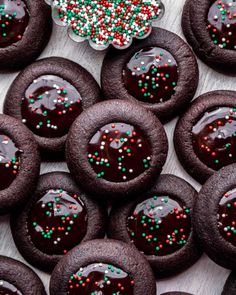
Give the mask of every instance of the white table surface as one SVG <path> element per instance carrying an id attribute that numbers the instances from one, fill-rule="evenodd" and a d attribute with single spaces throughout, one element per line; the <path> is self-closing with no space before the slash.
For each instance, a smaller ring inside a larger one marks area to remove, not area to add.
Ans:
<path id="1" fill-rule="evenodd" d="M 195 295 L 220 295 L 225 281 L 230 271 L 218 266 L 204 255 L 195 265 L 179 275 L 166 279 L 157 282 L 157 295 L 169 291 L 183 291 L 191 293 Z M 40 57 L 59 56 L 71 59 L 85 67 L 99 82 L 101 64 L 105 53 L 92 50 L 87 43 L 78 44 L 73 42 L 67 35 L 65 29 L 54 25 L 52 37 L 47 47 Z M 236 90 L 235 78 L 220 74 L 209 68 L 198 60 L 200 71 L 200 81 L 196 96 L 211 90 L 224 89 Z M 176 118 L 165 126 L 169 141 L 169 149 L 168 158 L 163 171 L 165 173 L 171 173 L 181 177 L 188 181 L 199 191 L 200 185 L 193 180 L 182 168 L 177 159 L 173 146 L 173 133 L 176 122 Z M 183 37 L 180 24 L 184 0 L 163 0 L 166 10 L 164 17 L 159 23 L 159 26 L 174 32 Z M 0 255 L 5 255 L 17 259 L 26 263 L 19 253 L 14 244 L 10 229 L 8 216 L 4 216 L 0 218 Z M 15 77 L 18 73 L 0 73 L 0 97 L 1 111 L 6 92 Z M 42 163 L 41 169 L 41 173 L 53 171 L 67 171 L 67 167 L 65 163 Z M 35 270 L 43 281 L 48 291 L 50 276 L 36 269 Z"/>

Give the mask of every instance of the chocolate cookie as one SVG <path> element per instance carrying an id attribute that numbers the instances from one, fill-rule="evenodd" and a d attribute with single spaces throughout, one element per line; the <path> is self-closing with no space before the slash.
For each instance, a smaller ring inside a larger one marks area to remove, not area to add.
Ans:
<path id="1" fill-rule="evenodd" d="M 40 54 L 47 44 L 51 34 L 52 26 L 51 13 L 49 8 L 44 1 L 16 0 L 2 0 L 0 6 L 0 13 L 1 17 L 0 24 L 0 69 L 15 69 L 22 68 L 28 64 L 32 63 Z"/>
<path id="2" fill-rule="evenodd" d="M 81 294 L 85 295 L 98 294 L 143 295 L 143 294 L 156 295 L 156 283 L 153 274 L 149 265 L 140 253 L 125 243 L 113 240 L 94 240 L 82 244 L 71 251 L 59 261 L 52 274 L 50 284 L 50 295 L 66 295 Z"/>
<path id="3" fill-rule="evenodd" d="M 201 183 L 204 183 L 214 172 L 227 165 L 234 163 L 236 158 L 236 131 L 235 127 L 236 117 L 236 92 L 232 91 L 213 91 L 202 95 L 195 100 L 189 108 L 179 120 L 176 126 L 174 137 L 174 144 L 177 155 L 181 163 L 190 175 Z"/>
<path id="4" fill-rule="evenodd" d="M 236 273 L 234 272 L 232 272 L 228 278 L 224 286 L 224 287 L 223 291 L 221 295 L 235 295 L 236 293 Z"/>
<path id="5" fill-rule="evenodd" d="M 41 176 L 36 190 L 32 197 L 23 209 L 14 213 L 11 218 L 11 227 L 14 240 L 17 247 L 24 258 L 30 263 L 36 267 L 47 271 L 51 271 L 62 256 L 69 250 L 76 246 L 81 242 L 97 238 L 103 238 L 105 234 L 106 224 L 106 214 L 105 210 L 87 195 L 81 191 L 71 178 L 68 173 L 60 172 L 53 172 Z"/>
<path id="6" fill-rule="evenodd" d="M 51 57 L 40 60 L 29 66 L 19 74 L 12 84 L 7 93 L 4 105 L 4 113 L 14 117 L 22 121 L 34 134 L 37 141 L 42 151 L 51 157 L 56 156 L 64 151 L 65 140 L 69 129 L 76 117 L 86 109 L 100 100 L 100 90 L 98 85 L 90 73 L 79 65 L 69 60 L 58 57 Z"/>
<path id="7" fill-rule="evenodd" d="M 201 0 L 197 1 L 191 0 L 187 0 L 183 9 L 182 22 L 182 27 L 184 35 L 191 46 L 200 59 L 211 67 L 224 72 L 236 72 L 236 41 L 235 37 L 236 29 L 236 23 L 235 19 L 236 7 L 235 3 L 230 0 L 216 1 L 208 0 Z"/>
<path id="8" fill-rule="evenodd" d="M 226 268 L 232 269 L 236 269 L 236 231 L 235 227 L 236 219 L 236 164 L 234 164 L 223 168 L 217 172 L 205 183 L 200 192 L 195 205 L 194 214 L 194 225 L 200 242 L 203 248 L 210 258 L 218 264 Z"/>
<path id="9" fill-rule="evenodd" d="M 122 100 L 110 100 L 95 105 L 80 115 L 73 124 L 68 135 L 66 146 L 66 156 L 69 169 L 77 182 L 96 197 L 108 198 L 114 200 L 121 197 L 125 198 L 136 193 L 147 189 L 161 171 L 166 159 L 168 147 L 167 138 L 163 127 L 157 118 L 150 112 L 139 105 Z"/>
<path id="10" fill-rule="evenodd" d="M 40 159 L 38 147 L 31 132 L 20 122 L 17 120 L 8 116 L 0 114 L 0 119 L 0 214 L 5 214 L 10 212 L 13 208 L 24 204 L 34 189 L 36 185 L 40 167 Z"/>
<path id="11" fill-rule="evenodd" d="M 192 210 L 197 194 L 193 187 L 183 180 L 173 175 L 161 175 L 154 186 L 144 194 L 140 196 L 137 195 L 135 200 L 125 204 L 119 204 L 113 207 L 110 216 L 108 234 L 109 237 L 126 242 L 131 244 L 144 254 L 152 267 L 156 276 L 161 277 L 172 275 L 181 271 L 192 265 L 200 257 L 201 253 L 198 247 L 194 234 L 192 226 Z"/>
<path id="12" fill-rule="evenodd" d="M 189 46 L 177 35 L 164 29 L 154 28 L 150 37 L 146 40 L 141 42 L 137 42 L 130 48 L 121 52 L 114 49 L 109 50 L 104 60 L 102 69 L 101 80 L 102 87 L 105 97 L 109 99 L 119 98 L 138 103 L 139 104 L 154 112 L 162 122 L 166 122 L 174 117 L 186 108 L 188 104 L 194 96 L 198 83 L 198 68 L 196 60 Z"/>
<path id="13" fill-rule="evenodd" d="M 42 283 L 40 279 L 34 271 L 24 264 L 19 261 L 4 256 L 0 256 L 0 294 L 5 295 L 46 295 L 46 292 Z"/>

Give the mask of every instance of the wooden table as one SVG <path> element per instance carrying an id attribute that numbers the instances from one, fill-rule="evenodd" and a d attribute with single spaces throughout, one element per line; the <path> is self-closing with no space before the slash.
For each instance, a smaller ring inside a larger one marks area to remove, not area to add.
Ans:
<path id="1" fill-rule="evenodd" d="M 229 273 L 229 271 L 218 266 L 203 254 L 203 257 L 193 266 L 177 276 L 162 280 L 157 282 L 157 295 L 167 291 L 184 291 L 192 293 L 196 295 L 220 295 L 225 281 Z M 85 67 L 99 82 L 101 65 L 105 53 L 92 50 L 87 43 L 77 44 L 68 38 L 65 29 L 54 25 L 53 33 L 50 42 L 41 57 L 60 56 L 71 59 Z M 196 96 L 211 90 L 223 89 L 236 90 L 235 78 L 217 73 L 198 60 L 200 71 L 200 81 Z M 160 27 L 174 32 L 183 37 L 181 29 L 181 16 L 184 3 L 184 0 L 163 0 L 166 10 L 164 17 L 159 23 Z M 199 191 L 200 185 L 193 180 L 183 169 L 177 159 L 173 146 L 173 133 L 176 122 L 176 118 L 165 126 L 169 141 L 169 151 L 168 158 L 163 171 L 165 173 L 171 173 L 181 177 L 189 181 Z M 25 262 L 14 245 L 9 225 L 9 216 L 4 216 L 0 218 L 0 254 L 8 256 Z M 2 107 L 5 95 L 10 85 L 18 73 L 0 73 L 0 102 Z M 67 167 L 65 163 L 42 163 L 41 169 L 41 173 L 53 171 L 67 171 Z M 40 271 L 35 269 L 43 281 L 48 290 L 50 276 Z"/>

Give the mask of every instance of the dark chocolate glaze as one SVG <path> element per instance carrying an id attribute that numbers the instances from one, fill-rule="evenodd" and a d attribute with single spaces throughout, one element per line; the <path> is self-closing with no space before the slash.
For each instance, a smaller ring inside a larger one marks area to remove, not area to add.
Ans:
<path id="1" fill-rule="evenodd" d="M 171 254 L 183 247 L 186 243 L 191 231 L 191 222 L 189 214 L 190 210 L 183 205 L 168 196 L 155 196 L 145 200 L 137 205 L 132 213 L 128 218 L 127 223 L 127 228 L 130 238 L 137 248 L 145 254 L 150 255 L 164 256 L 165 255 Z"/>
<path id="2" fill-rule="evenodd" d="M 208 13 L 207 26 L 211 38 L 215 45 L 217 45 L 221 48 L 233 50 L 236 49 L 236 4 L 235 0 L 216 0 L 211 6 Z"/>
<path id="3" fill-rule="evenodd" d="M 177 63 L 171 53 L 162 48 L 154 47 L 149 47 L 140 50 L 134 54 L 125 66 L 123 70 L 123 79 L 125 87 L 129 93 L 137 99 L 144 102 L 153 103 L 160 103 L 169 100 L 173 94 L 174 94 L 178 79 L 178 68 Z"/>
<path id="4" fill-rule="evenodd" d="M 134 282 L 129 274 L 118 268 L 111 265 L 106 264 L 102 263 L 94 263 L 80 269 L 76 274 L 72 275 L 68 282 L 68 290 L 67 294 L 72 295 L 82 294 L 85 295 L 111 295 L 115 294 L 124 295 L 134 295 L 133 288 Z"/>
<path id="5" fill-rule="evenodd" d="M 0 278 L 0 295 L 22 295 L 22 294 L 15 286 L 8 282 L 4 280 L 1 280 Z"/>
<path id="6" fill-rule="evenodd" d="M 220 201 L 219 205 L 218 214 L 218 227 L 221 234 L 226 240 L 235 246 L 236 246 L 236 189 L 235 189 L 228 192 L 224 195 Z"/>
<path id="7" fill-rule="evenodd" d="M 118 122 L 120 123 L 111 123 L 104 126 L 97 131 L 88 144 L 88 158 L 91 165 L 98 177 L 101 177 L 112 182 L 122 182 L 131 180 L 143 173 L 151 165 L 149 165 L 151 158 L 151 147 L 143 132 L 138 128 L 128 124 Z"/>
<path id="8" fill-rule="evenodd" d="M 3 190 L 9 187 L 15 178 L 20 168 L 20 155 L 22 152 L 17 148 L 15 144 L 8 136 L 1 134 L 0 135 L 0 190 Z"/>
<path id="9" fill-rule="evenodd" d="M 76 194 L 69 193 L 61 189 L 51 189 L 44 193 L 40 199 L 36 202 L 29 213 L 27 222 L 28 232 L 31 240 L 38 249 L 47 254 L 52 255 L 57 254 L 59 255 L 64 254 L 79 243 L 85 235 L 87 230 L 87 211 L 83 202 Z"/>
<path id="10" fill-rule="evenodd" d="M 22 100 L 21 108 L 22 120 L 27 126 L 30 129 L 36 134 L 43 137 L 53 138 L 54 137 L 61 137 L 67 133 L 72 123 L 82 111 L 81 95 L 74 86 L 67 81 L 55 75 L 45 75 L 37 78 L 27 89 L 25 93 L 25 97 Z"/>
<path id="11" fill-rule="evenodd" d="M 21 0 L 0 0 L 0 48 L 4 48 L 9 46 L 21 40 L 24 33 L 28 25 L 29 21 L 29 13 L 25 1 Z"/>
<path id="12" fill-rule="evenodd" d="M 192 140 L 194 151 L 195 153 L 202 162 L 209 167 L 215 170 L 218 170 L 223 167 L 230 164 L 234 163 L 236 158 L 236 108 L 226 107 L 221 107 L 219 108 L 215 108 L 205 113 L 192 129 Z"/>

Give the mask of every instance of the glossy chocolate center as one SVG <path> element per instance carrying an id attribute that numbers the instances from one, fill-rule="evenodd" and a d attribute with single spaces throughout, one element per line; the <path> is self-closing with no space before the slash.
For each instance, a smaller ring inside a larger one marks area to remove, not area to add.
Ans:
<path id="1" fill-rule="evenodd" d="M 133 289 L 134 283 L 132 279 L 129 274 L 118 268 L 111 265 L 106 264 L 102 263 L 94 263 L 79 269 L 78 272 L 70 277 L 68 284 L 68 290 L 67 294 L 72 295 L 77 295 L 81 294 L 86 295 L 133 295 L 134 293 Z"/>
<path id="2" fill-rule="evenodd" d="M 68 133 L 68 131 L 71 125 L 77 117 L 82 111 L 82 99 L 79 93 L 74 86 L 73 86 L 67 81 L 57 76 L 51 75 L 45 75 L 38 78 L 29 86 L 25 93 L 25 97 L 22 99 L 21 110 L 23 123 L 36 134 L 43 137 L 53 138 L 54 137 L 60 137 Z"/>
<path id="3" fill-rule="evenodd" d="M 236 49 L 236 0 L 222 0 L 220 1 L 214 1 L 209 10 L 208 15 L 207 28 L 209 32 L 211 38 L 215 45 L 219 46 L 221 48 L 232 50 Z"/>
<path id="4" fill-rule="evenodd" d="M 131 240 L 140 251 L 147 255 L 165 256 L 173 253 L 181 248 L 186 244 L 191 231 L 190 209 L 187 208 L 182 204 L 167 196 L 155 196 L 145 200 L 137 205 L 132 213 L 128 218 L 127 223 L 127 229 Z"/>
<path id="5" fill-rule="evenodd" d="M 0 48 L 4 48 L 13 44 L 21 40 L 29 22 L 29 13 L 25 1 L 21 0 L 0 0 Z"/>
<path id="6" fill-rule="evenodd" d="M 20 168 L 20 156 L 22 152 L 17 148 L 15 144 L 8 136 L 1 134 L 0 135 L 0 190 L 3 190 L 9 187 L 15 178 Z"/>
<path id="7" fill-rule="evenodd" d="M 60 255 L 65 254 L 72 248 L 81 242 L 85 235 L 87 230 L 87 211 L 83 202 L 77 194 L 69 193 L 61 189 L 50 189 L 44 193 L 40 199 L 33 205 L 29 213 L 27 221 L 28 233 L 32 241 L 37 248 L 43 252 L 50 255 L 56 254 Z"/>
<path id="8" fill-rule="evenodd" d="M 202 117 L 192 129 L 192 140 L 194 151 L 200 160 L 206 165 L 214 170 L 218 170 L 224 166 L 234 163 L 236 159 L 236 108 L 224 107 L 219 107 L 221 108 L 216 108 L 205 113 Z"/>
<path id="9" fill-rule="evenodd" d="M 0 295 L 22 295 L 22 294 L 15 286 L 8 282 L 0 279 Z"/>
<path id="10" fill-rule="evenodd" d="M 235 189 L 228 192 L 224 195 L 220 201 L 219 205 L 218 214 L 218 227 L 221 234 L 226 240 L 235 246 L 236 246 L 236 189 Z"/>
<path id="11" fill-rule="evenodd" d="M 143 132 L 138 128 L 125 123 L 111 123 L 106 125 L 97 131 L 88 144 L 88 158 L 91 165 L 99 178 L 103 178 L 112 182 L 122 182 L 131 180 L 143 173 L 147 169 L 150 167 L 151 153 L 151 148 L 149 143 Z"/>
<path id="12" fill-rule="evenodd" d="M 135 98 L 144 102 L 153 103 L 159 103 L 164 102 L 170 99 L 175 92 L 176 87 L 178 79 L 178 68 L 177 63 L 171 53 L 161 48 L 153 47 L 149 47 L 141 50 L 135 53 L 128 62 L 123 70 L 123 79 L 126 90 L 127 89 L 128 93 L 135 97 Z"/>

